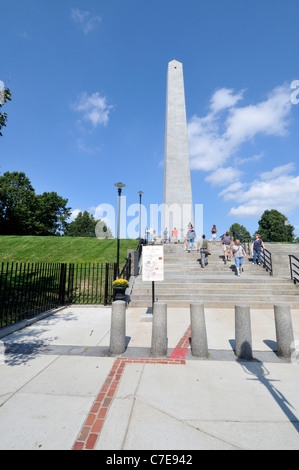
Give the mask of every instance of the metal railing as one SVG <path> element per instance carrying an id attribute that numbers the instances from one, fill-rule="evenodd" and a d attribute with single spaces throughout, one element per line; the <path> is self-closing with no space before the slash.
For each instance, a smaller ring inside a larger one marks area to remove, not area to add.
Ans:
<path id="1" fill-rule="evenodd" d="M 73 264 L 65 265 L 65 279 L 61 281 L 65 291 L 61 295 L 61 305 L 79 304 L 83 305 L 90 304 L 101 304 L 108 305 L 112 303 L 113 297 L 113 282 L 116 278 L 117 272 L 117 263 L 84 263 L 82 264 Z"/>
<path id="2" fill-rule="evenodd" d="M 261 260 L 263 268 L 265 268 L 267 272 L 269 272 L 272 277 L 273 273 L 272 255 L 270 251 L 266 249 L 262 249 L 261 252 Z M 240 243 L 247 255 L 251 253 L 251 247 L 252 243 L 251 243 L 246 240 L 246 241 L 235 231 L 233 231 L 233 237 L 234 241 L 239 238 L 240 242 Z"/>
<path id="3" fill-rule="evenodd" d="M 55 308 L 59 305 L 61 296 L 61 264 L 57 263 L 2 263 L 0 275 L 0 328 L 10 325 L 28 318 L 31 318 L 44 311 Z"/>
<path id="4" fill-rule="evenodd" d="M 126 258 L 126 262 L 123 268 L 120 273 L 120 277 L 129 281 L 131 274 L 131 269 L 132 261 L 131 256 L 128 256 L 128 258 Z"/>
<path id="5" fill-rule="evenodd" d="M 0 328 L 14 324 L 26 319 L 32 318 L 43 312 L 67 305 L 74 304 L 101 304 L 108 305 L 113 302 L 113 282 L 116 278 L 117 272 L 117 263 L 84 263 L 80 264 L 50 263 L 4 263 L 0 263 Z M 120 277 L 130 280 L 131 261 L 129 256 Z"/>
<path id="6" fill-rule="evenodd" d="M 137 250 L 138 256 L 138 260 L 139 260 L 142 254 L 143 245 L 144 246 L 148 244 L 146 243 L 148 243 L 146 239 L 139 239 L 139 243 L 136 252 Z"/>
<path id="7" fill-rule="evenodd" d="M 272 277 L 273 274 L 273 268 L 272 259 L 272 255 L 270 251 L 266 249 L 262 249 L 261 252 L 261 257 L 263 268 L 265 268 L 267 272 L 269 272 Z"/>
<path id="8" fill-rule="evenodd" d="M 289 255 L 290 268 L 291 280 L 294 282 L 295 286 L 298 281 L 299 283 L 299 260 L 296 256 L 292 255 Z"/>

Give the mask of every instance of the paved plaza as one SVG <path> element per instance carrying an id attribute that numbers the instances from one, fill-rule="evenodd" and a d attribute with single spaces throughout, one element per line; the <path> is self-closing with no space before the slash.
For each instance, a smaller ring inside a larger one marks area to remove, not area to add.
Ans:
<path id="1" fill-rule="evenodd" d="M 239 361 L 234 354 L 234 309 L 205 309 L 209 350 L 209 358 L 197 359 L 192 356 L 190 348 L 190 309 L 168 308 L 168 353 L 166 358 L 155 359 L 150 356 L 152 323 L 139 320 L 147 309 L 127 308 L 127 350 L 122 356 L 112 358 L 109 354 L 111 307 L 68 307 L 2 339 L 0 374 L 0 449 L 14 449 L 69 450 L 73 449 L 116 450 L 177 450 L 299 449 L 299 365 L 279 359 L 275 353 L 276 340 L 273 310 L 251 310 L 254 361 Z M 295 340 L 299 342 L 299 310 L 292 310 Z"/>

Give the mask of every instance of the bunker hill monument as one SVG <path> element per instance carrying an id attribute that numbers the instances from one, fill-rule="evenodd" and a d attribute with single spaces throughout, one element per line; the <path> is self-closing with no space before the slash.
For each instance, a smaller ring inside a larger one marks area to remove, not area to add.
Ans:
<path id="1" fill-rule="evenodd" d="M 162 225 L 162 232 L 166 226 L 170 234 L 175 227 L 178 231 L 178 239 L 183 240 L 186 233 L 190 222 L 194 224 L 192 193 L 189 156 L 186 112 L 184 82 L 183 71 L 183 64 L 173 59 L 168 65 L 167 83 L 166 118 L 165 150 L 164 171 L 164 191 Z"/>

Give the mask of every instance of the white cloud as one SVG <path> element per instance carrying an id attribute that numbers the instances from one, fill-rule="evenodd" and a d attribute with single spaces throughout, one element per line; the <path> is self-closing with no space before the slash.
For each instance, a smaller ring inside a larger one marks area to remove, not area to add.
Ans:
<path id="1" fill-rule="evenodd" d="M 235 194 L 238 191 L 244 188 L 244 184 L 239 181 L 234 183 L 233 183 L 219 193 L 218 196 L 220 196 L 224 198 L 224 200 L 229 200 L 231 194 Z M 235 199 L 235 197 L 232 198 Z"/>
<path id="2" fill-rule="evenodd" d="M 212 185 L 223 186 L 224 186 L 233 182 L 239 179 L 243 173 L 237 169 L 232 167 L 228 167 L 226 168 L 219 168 L 213 172 L 207 177 L 205 179 L 206 181 L 211 183 Z"/>
<path id="3" fill-rule="evenodd" d="M 89 96 L 85 91 L 77 98 L 77 103 L 73 106 L 74 110 L 81 113 L 83 119 L 91 123 L 95 128 L 99 125 L 107 125 L 109 118 L 110 110 L 114 107 L 109 105 L 108 106 L 106 97 L 100 96 L 99 92 L 94 93 Z"/>
<path id="4" fill-rule="evenodd" d="M 221 193 L 225 201 L 233 200 L 239 202 L 239 206 L 231 208 L 229 215 L 237 217 L 260 217 L 265 210 L 276 209 L 285 214 L 291 213 L 294 209 L 299 208 L 299 177 L 291 174 L 294 169 L 294 164 L 287 164 L 287 165 L 276 167 L 270 172 L 260 174 L 260 179 L 255 180 L 250 183 L 228 188 Z"/>
<path id="5" fill-rule="evenodd" d="M 290 99 L 289 88 L 281 86 L 274 89 L 268 97 L 268 99 L 260 103 L 241 108 L 234 108 L 229 115 L 226 123 L 227 129 L 225 137 L 233 148 L 238 148 L 245 142 L 252 139 L 259 134 L 281 136 L 286 135 L 288 120 L 292 105 Z"/>
<path id="6" fill-rule="evenodd" d="M 224 88 L 215 92 L 211 100 L 209 113 L 204 117 L 193 116 L 188 124 L 190 163 L 192 169 L 207 171 L 212 171 L 224 166 L 230 158 L 236 154 L 245 143 L 249 142 L 257 135 L 281 136 L 286 135 L 292 105 L 290 99 L 288 86 L 279 86 L 272 91 L 265 100 L 257 104 L 236 108 L 236 104 L 243 98 L 243 91 L 233 95 L 233 90 Z M 220 121 L 219 112 L 226 109 L 228 115 Z"/>
<path id="7" fill-rule="evenodd" d="M 71 214 L 70 219 L 69 217 L 68 222 L 70 222 L 74 221 L 80 212 L 83 212 L 79 209 L 76 209 L 72 211 Z"/>
<path id="8" fill-rule="evenodd" d="M 236 163 L 237 165 L 241 165 L 249 162 L 260 161 L 264 155 L 264 152 L 260 152 L 262 153 L 251 156 L 253 157 L 242 158 L 238 158 L 236 159 Z"/>
<path id="9" fill-rule="evenodd" d="M 190 162 L 191 169 L 207 171 L 211 171 L 223 166 L 230 155 L 230 150 L 224 137 L 219 132 L 218 124 L 211 115 L 210 115 L 205 118 L 200 118 L 196 116 L 192 117 L 188 125 L 189 142 Z"/>
<path id="10" fill-rule="evenodd" d="M 208 172 L 205 180 L 215 186 L 225 186 L 217 195 L 227 202 L 231 201 L 235 203 L 229 212 L 229 216 L 240 217 L 260 217 L 266 209 L 276 209 L 286 214 L 299 207 L 299 176 L 294 176 L 295 165 L 291 162 L 266 171 L 262 172 L 256 180 L 244 183 L 242 179 L 244 173 L 240 171 L 239 167 L 249 162 L 259 161 L 264 155 L 263 150 L 251 157 L 243 158 L 239 157 L 242 146 L 253 141 L 256 136 L 287 136 L 292 106 L 290 99 L 289 85 L 275 87 L 263 101 L 246 106 L 240 106 L 244 91 L 237 92 L 224 88 L 216 91 L 211 98 L 209 111 L 205 117 L 193 116 L 188 124 L 190 163 L 191 168 Z"/>
<path id="11" fill-rule="evenodd" d="M 263 180 L 270 180 L 274 178 L 276 178 L 283 175 L 288 175 L 292 172 L 293 172 L 295 168 L 295 164 L 293 163 L 288 163 L 288 164 L 276 167 L 271 171 L 261 173 L 259 177 Z"/>
<path id="12" fill-rule="evenodd" d="M 226 108 L 230 108 L 235 106 L 239 101 L 243 99 L 243 95 L 244 91 L 242 91 L 234 95 L 232 89 L 229 89 L 224 88 L 217 90 L 213 95 L 210 103 L 210 107 L 213 113 L 217 113 L 222 110 Z"/>
<path id="13" fill-rule="evenodd" d="M 95 29 L 99 23 L 101 23 L 102 19 L 99 15 L 92 16 L 89 11 L 84 11 L 77 8 L 71 10 L 71 18 L 75 23 L 79 25 L 79 26 L 85 34 L 87 34 Z"/>

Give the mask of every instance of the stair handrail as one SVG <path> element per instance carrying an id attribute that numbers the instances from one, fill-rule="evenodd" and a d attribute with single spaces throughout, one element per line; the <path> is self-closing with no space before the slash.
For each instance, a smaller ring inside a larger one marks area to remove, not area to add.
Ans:
<path id="1" fill-rule="evenodd" d="M 273 273 L 272 254 L 269 250 L 262 248 L 261 256 L 263 268 L 265 268 L 267 272 L 269 272 L 272 277 Z M 234 240 L 239 239 L 241 245 L 246 253 L 248 255 L 251 251 L 251 246 L 250 242 L 246 241 L 244 241 L 243 237 L 234 230 L 233 231 L 233 236 Z"/>
<path id="2" fill-rule="evenodd" d="M 146 239 L 141 239 L 143 238 L 139 239 L 139 243 L 136 251 L 138 252 L 138 262 L 140 259 L 142 254 L 142 250 L 143 246 L 147 245 L 148 243 Z"/>
<path id="3" fill-rule="evenodd" d="M 289 255 L 290 268 L 291 280 L 294 282 L 295 286 L 298 281 L 299 283 L 299 259 L 294 255 Z M 297 261 L 298 265 L 293 261 L 293 259 Z"/>
<path id="4" fill-rule="evenodd" d="M 272 258 L 272 254 L 269 250 L 265 249 L 262 248 L 261 253 L 261 257 L 263 265 L 263 269 L 264 267 L 268 273 L 269 270 L 271 277 L 273 274 L 273 269 Z"/>

